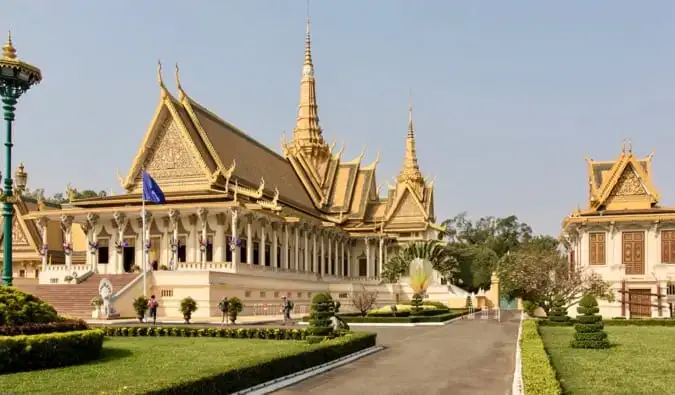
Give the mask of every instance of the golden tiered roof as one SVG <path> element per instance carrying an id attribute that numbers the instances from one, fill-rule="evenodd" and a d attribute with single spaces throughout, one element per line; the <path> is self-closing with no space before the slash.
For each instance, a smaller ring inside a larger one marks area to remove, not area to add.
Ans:
<path id="1" fill-rule="evenodd" d="M 336 154 L 326 142 L 319 120 L 314 67 L 311 50 L 310 24 L 308 19 L 305 37 L 305 51 L 300 88 L 298 114 L 290 141 L 282 140 L 283 156 L 266 147 L 232 124 L 216 115 L 190 97 L 183 89 L 176 66 L 177 98 L 165 87 L 160 63 L 158 70 L 160 102 L 126 177 L 118 176 L 128 195 L 89 199 L 73 202 L 74 206 L 85 207 L 119 205 L 141 193 L 141 169 L 147 170 L 165 192 L 169 202 L 191 199 L 245 198 L 269 208 L 287 207 L 358 232 L 409 231 L 424 231 L 433 226 L 433 185 L 425 182 L 417 162 L 411 105 L 403 167 L 395 185 L 390 187 L 386 197 L 380 197 L 375 175 L 379 157 L 371 164 L 361 165 L 365 150 L 354 160 L 342 162 L 343 147 Z"/>

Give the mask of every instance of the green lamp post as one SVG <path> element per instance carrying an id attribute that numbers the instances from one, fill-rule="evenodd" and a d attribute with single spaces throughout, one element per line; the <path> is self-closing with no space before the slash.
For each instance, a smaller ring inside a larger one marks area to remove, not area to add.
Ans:
<path id="1" fill-rule="evenodd" d="M 7 42 L 2 49 L 2 58 L 0 58 L 0 91 L 6 124 L 6 138 L 5 142 L 6 152 L 5 175 L 2 194 L 0 199 L 3 203 L 2 215 L 3 219 L 3 269 L 2 280 L 5 285 L 12 286 L 12 231 L 14 204 L 13 190 L 11 154 L 13 145 L 12 140 L 12 124 L 15 118 L 15 107 L 19 98 L 34 85 L 40 82 L 42 78 L 41 71 L 36 67 L 17 58 L 15 49 L 12 43 L 11 34 L 8 34 Z"/>

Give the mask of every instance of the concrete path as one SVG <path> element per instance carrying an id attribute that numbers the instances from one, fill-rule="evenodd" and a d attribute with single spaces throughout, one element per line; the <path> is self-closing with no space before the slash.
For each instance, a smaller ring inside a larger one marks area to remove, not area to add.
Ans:
<path id="1" fill-rule="evenodd" d="M 315 394 L 328 395 L 380 395 L 407 395 L 414 394 L 435 395 L 508 395 L 511 390 L 520 312 L 502 312 L 502 321 L 475 319 L 460 320 L 443 327 L 358 327 L 358 331 L 378 332 L 378 342 L 387 348 L 378 353 L 273 393 L 279 395 Z"/>

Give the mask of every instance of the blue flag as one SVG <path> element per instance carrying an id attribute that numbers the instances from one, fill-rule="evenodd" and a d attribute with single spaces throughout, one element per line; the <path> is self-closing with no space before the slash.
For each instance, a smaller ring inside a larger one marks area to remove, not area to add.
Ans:
<path id="1" fill-rule="evenodd" d="M 143 188 L 142 197 L 144 201 L 149 201 L 155 203 L 161 204 L 165 203 L 165 197 L 163 192 L 159 186 L 156 182 L 147 172 L 143 171 L 142 176 L 142 180 Z"/>

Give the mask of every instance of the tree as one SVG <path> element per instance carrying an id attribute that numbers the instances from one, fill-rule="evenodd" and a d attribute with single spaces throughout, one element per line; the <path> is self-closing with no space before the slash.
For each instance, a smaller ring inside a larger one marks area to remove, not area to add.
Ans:
<path id="1" fill-rule="evenodd" d="M 490 286 L 492 273 L 496 268 L 498 260 L 507 253 L 516 249 L 523 244 L 528 242 L 532 237 L 532 228 L 525 223 L 519 221 L 515 215 L 503 218 L 489 216 L 473 221 L 468 217 L 467 213 L 461 213 L 443 222 L 445 231 L 438 236 L 449 240 L 448 248 L 450 254 L 458 263 L 459 270 L 458 277 L 462 279 L 466 289 L 475 293 L 479 288 L 486 289 Z"/>
<path id="2" fill-rule="evenodd" d="M 410 265 L 412 261 L 419 259 L 429 262 L 434 270 L 438 271 L 448 282 L 452 282 L 457 281 L 457 274 L 459 271 L 459 264 L 455 257 L 451 256 L 446 248 L 445 243 L 434 240 L 417 242 L 408 244 L 404 247 L 384 265 L 383 272 L 383 276 L 387 282 L 392 283 L 398 282 L 401 276 L 407 275 L 410 271 Z"/>
<path id="3" fill-rule="evenodd" d="M 367 312 L 374 307 L 375 303 L 377 299 L 377 291 L 368 291 L 362 283 L 360 291 L 352 291 L 349 296 L 350 296 L 350 300 L 353 305 L 359 312 L 362 316 L 366 316 Z"/>
<path id="4" fill-rule="evenodd" d="M 604 281 L 597 273 L 577 267 L 572 267 L 559 251 L 548 248 L 541 248 L 541 244 L 534 244 L 530 246 L 525 246 L 508 255 L 502 257 L 497 268 L 497 273 L 500 280 L 500 291 L 512 298 L 519 297 L 543 308 L 547 315 L 553 306 L 556 299 L 566 308 L 576 303 L 584 294 L 588 294 L 609 300 L 613 300 L 610 284 Z"/>
<path id="5" fill-rule="evenodd" d="M 430 280 L 430 276 L 428 272 L 423 267 L 419 267 L 411 274 L 410 284 L 413 291 L 413 295 L 411 303 L 411 314 L 414 315 L 419 314 L 422 310 L 423 298 L 429 285 Z"/>
<path id="6" fill-rule="evenodd" d="M 577 311 L 580 315 L 577 318 L 578 323 L 574 324 L 575 330 L 574 339 L 571 343 L 571 347 L 575 348 L 598 349 L 605 349 L 611 347 L 607 337 L 607 333 L 603 331 L 604 325 L 602 320 L 602 316 L 598 315 L 599 311 L 597 300 L 591 295 L 585 295 L 580 302 Z"/>

